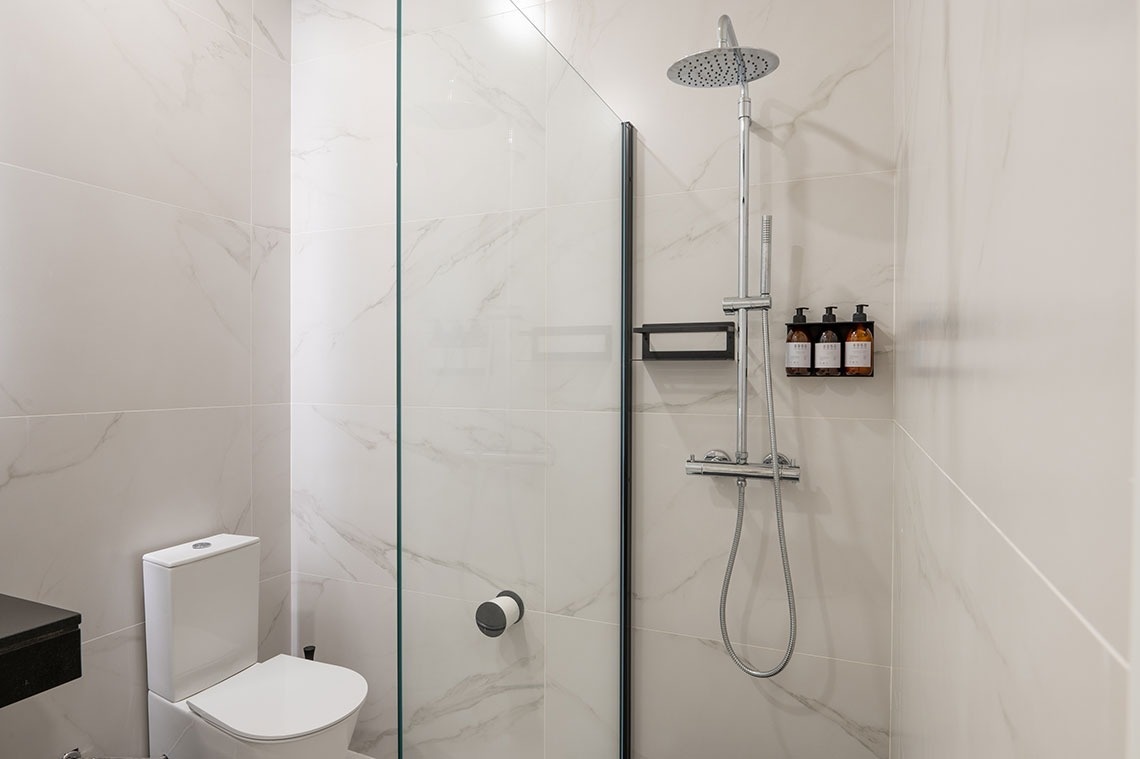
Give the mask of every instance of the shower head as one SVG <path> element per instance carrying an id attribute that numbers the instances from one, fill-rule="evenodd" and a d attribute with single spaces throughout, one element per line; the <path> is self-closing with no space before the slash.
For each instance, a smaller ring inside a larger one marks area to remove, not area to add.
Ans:
<path id="1" fill-rule="evenodd" d="M 667 71 L 668 79 L 685 86 L 703 88 L 743 85 L 767 75 L 779 67 L 778 55 L 766 50 L 739 46 L 730 18 L 725 15 L 720 17 L 717 29 L 718 47 L 693 54 L 675 62 Z"/>

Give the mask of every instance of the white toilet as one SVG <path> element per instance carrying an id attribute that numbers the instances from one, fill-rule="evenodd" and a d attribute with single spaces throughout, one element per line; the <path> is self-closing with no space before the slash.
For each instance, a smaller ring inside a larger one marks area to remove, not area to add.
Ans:
<path id="1" fill-rule="evenodd" d="M 368 685 L 360 674 L 342 667 L 281 655 L 257 664 L 260 548 L 257 537 L 218 535 L 147 554 L 143 558 L 147 656 L 150 755 L 172 759 L 344 759 Z"/>

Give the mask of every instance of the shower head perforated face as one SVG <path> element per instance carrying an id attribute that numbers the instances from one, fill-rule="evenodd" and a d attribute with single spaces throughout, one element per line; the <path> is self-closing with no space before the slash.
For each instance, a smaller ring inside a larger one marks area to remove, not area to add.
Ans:
<path id="1" fill-rule="evenodd" d="M 756 48 L 732 47 L 721 47 L 700 52 L 678 60 L 667 71 L 668 78 L 676 83 L 689 87 L 708 88 L 739 85 L 759 79 L 773 72 L 779 65 L 779 56 L 769 51 Z"/>

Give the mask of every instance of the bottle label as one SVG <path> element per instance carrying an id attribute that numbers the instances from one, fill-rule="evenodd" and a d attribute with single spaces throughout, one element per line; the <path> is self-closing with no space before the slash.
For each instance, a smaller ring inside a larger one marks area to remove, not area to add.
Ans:
<path id="1" fill-rule="evenodd" d="M 830 343 L 816 343 L 816 367 L 823 369 L 840 368 L 841 364 L 841 344 L 838 342 Z"/>
<path id="2" fill-rule="evenodd" d="M 807 342 L 794 342 L 786 344 L 786 368 L 811 368 L 811 344 Z"/>
<path id="3" fill-rule="evenodd" d="M 871 368 L 872 343 L 868 342 L 860 342 L 850 341 L 846 343 L 846 366 L 850 368 Z"/>

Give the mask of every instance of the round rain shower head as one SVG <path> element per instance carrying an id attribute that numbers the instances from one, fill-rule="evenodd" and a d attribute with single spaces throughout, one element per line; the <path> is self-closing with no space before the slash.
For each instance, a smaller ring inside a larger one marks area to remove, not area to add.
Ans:
<path id="1" fill-rule="evenodd" d="M 668 79 L 685 86 L 707 88 L 739 85 L 756 80 L 773 72 L 779 65 L 779 57 L 770 51 L 754 48 L 732 47 L 721 47 L 700 52 L 686 57 L 674 63 L 667 71 Z"/>

